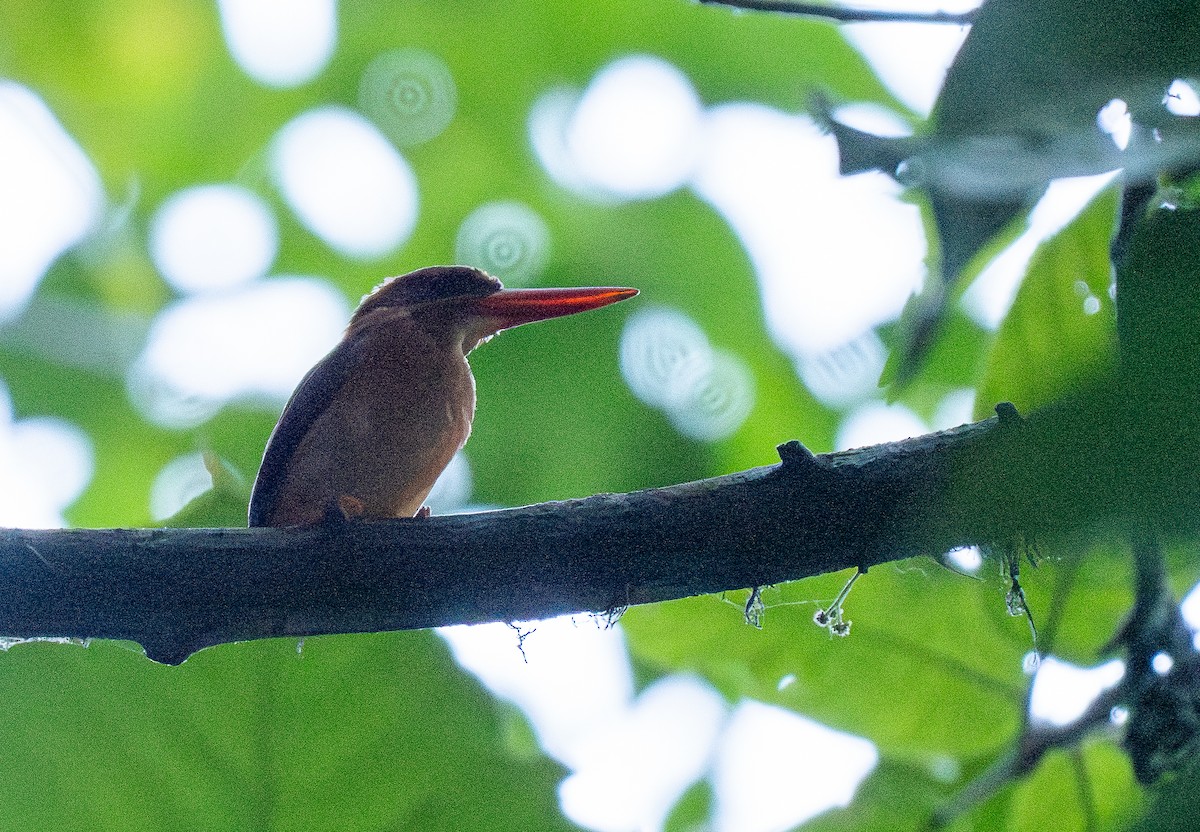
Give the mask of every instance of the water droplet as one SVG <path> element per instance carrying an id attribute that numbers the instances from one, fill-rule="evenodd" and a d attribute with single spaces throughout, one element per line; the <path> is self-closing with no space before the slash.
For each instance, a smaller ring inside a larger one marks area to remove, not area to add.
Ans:
<path id="1" fill-rule="evenodd" d="M 1040 656 L 1036 651 L 1030 651 L 1023 656 L 1022 665 L 1023 672 L 1027 675 L 1033 675 L 1038 671 L 1042 663 Z"/>

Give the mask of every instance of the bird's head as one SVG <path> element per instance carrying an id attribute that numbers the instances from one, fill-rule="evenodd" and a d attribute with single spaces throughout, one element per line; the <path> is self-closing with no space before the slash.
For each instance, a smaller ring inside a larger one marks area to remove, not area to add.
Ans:
<path id="1" fill-rule="evenodd" d="M 347 332 L 351 335 L 383 323 L 406 320 L 451 343 L 460 343 L 464 354 L 503 329 L 602 307 L 639 294 L 637 289 L 608 287 L 529 289 L 505 289 L 498 279 L 478 269 L 462 266 L 433 266 L 386 280 L 365 297 L 351 319 Z"/>

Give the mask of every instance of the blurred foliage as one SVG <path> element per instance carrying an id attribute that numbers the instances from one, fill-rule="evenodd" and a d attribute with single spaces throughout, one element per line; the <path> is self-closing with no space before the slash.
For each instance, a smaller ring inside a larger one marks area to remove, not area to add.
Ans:
<path id="1" fill-rule="evenodd" d="M 994 401 L 1009 400 L 1023 412 L 1035 409 L 1111 372 L 1116 362 L 1112 269 L 1105 240 L 1116 230 L 1116 215 L 1119 196 L 1116 188 L 1108 188 L 1094 200 L 1068 227 L 1038 248 L 1031 261 L 1016 298 L 997 335 L 990 354 L 989 365 L 980 381 L 975 415 L 987 417 Z"/>
<path id="2" fill-rule="evenodd" d="M 516 504 L 666 484 L 773 462 L 776 443 L 798 437 L 815 449 L 831 448 L 839 414 L 816 403 L 766 333 L 753 268 L 735 236 L 713 209 L 689 191 L 618 206 L 590 204 L 554 185 L 534 160 L 526 135 L 530 104 L 555 84 L 583 87 L 609 60 L 638 51 L 661 56 L 686 72 L 706 106 L 745 98 L 794 112 L 819 88 L 833 98 L 902 108 L 833 26 L 820 22 L 705 8 L 674 0 L 485 3 L 361 2 L 342 6 L 335 57 L 317 79 L 289 90 L 266 89 L 248 78 L 229 57 L 213 4 L 151 0 L 7 0 L 0 12 L 0 74 L 35 89 L 92 159 L 123 218 L 54 264 L 24 318 L 0 332 L 0 370 L 19 417 L 53 414 L 84 428 L 95 448 L 96 477 L 67 517 L 80 526 L 145 526 L 150 484 L 165 462 L 204 449 L 218 488 L 189 505 L 175 523 L 232 525 L 245 507 L 237 475 L 252 476 L 277 412 L 236 402 L 196 429 L 176 432 L 148 424 L 128 402 L 121 360 L 88 364 L 67 360 L 14 335 L 63 303 L 99 312 L 134 344 L 172 295 L 145 251 L 149 220 L 166 197 L 194 183 L 235 182 L 268 199 L 280 224 L 281 250 L 271 272 L 326 276 L 353 302 L 384 276 L 454 259 L 454 236 L 463 218 L 482 201 L 520 198 L 546 219 L 554 243 L 546 283 L 637 285 L 645 302 L 679 307 L 749 365 L 758 393 L 752 416 L 732 438 L 710 445 L 683 438 L 661 414 L 635 401 L 617 373 L 616 346 L 624 309 L 507 334 L 473 355 L 481 404 L 469 450 L 478 503 Z M 511 739 L 510 713 L 492 703 L 429 633 L 230 645 L 204 651 L 179 668 L 158 667 L 119 645 L 19 645 L 0 657 L 0 686 L 11 716 L 0 731 L 7 787 L 0 795 L 2 828 L 563 829 L 553 793 L 562 771 Z M 1026 622 L 1004 614 L 1004 583 L 988 563 L 980 582 L 925 560 L 871 570 L 849 597 L 852 636 L 835 640 L 811 623 L 812 612 L 838 594 L 844 575 L 767 589 L 764 630 L 745 626 L 738 606 L 704 597 L 632 610 L 623 622 L 641 675 L 687 670 L 703 674 L 733 703 L 746 696 L 790 708 L 878 743 L 882 759 L 851 807 L 815 820 L 818 829 L 912 829 L 1008 748 L 1021 724 L 1027 683 L 1021 659 L 1032 647 Z M 380 51 L 414 44 L 442 56 L 458 81 L 458 116 L 437 139 L 403 149 L 420 182 L 421 214 L 414 236 L 394 254 L 362 262 L 341 257 L 296 222 L 268 179 L 265 149 L 282 124 L 316 105 L 355 106 L 362 71 Z M 1069 137 L 1095 121 L 1095 89 L 1147 111 L 1143 85 L 1196 65 L 1197 40 L 1174 36 L 1194 23 L 1191 3 L 1141 5 L 1133 31 L 1099 24 L 1092 12 L 1136 5 L 993 0 L 953 69 L 933 127 L 956 137 L 991 134 L 1017 113 Z M 1107 254 L 1116 204 L 1111 189 L 1037 253 L 1007 321 L 994 336 L 949 307 L 900 398 L 924 416 L 952 388 L 977 387 L 980 413 L 1002 398 L 1028 408 L 1050 401 L 1111 361 L 1113 332 Z M 1123 756 L 1105 743 L 1089 743 L 1076 755 L 1054 754 L 1026 781 L 1012 785 L 953 828 L 1120 828 L 1140 801 Z M 1055 651 L 1072 662 L 1095 662 L 1129 604 L 1127 566 L 1119 551 L 1081 553 L 1066 546 L 1025 578 L 1036 616 L 1056 608 Z M 1020 194 L 973 224 L 935 205 L 936 227 L 964 267 L 1027 203 L 1028 178 Z M 713 800 L 707 784 L 698 784 L 678 807 L 670 828 L 703 825 Z M 1194 558 L 1179 558 L 1173 575 L 1181 588 L 1194 576 Z M 65 327 L 42 341 L 88 338 Z M 883 334 L 893 347 L 906 337 L 895 326 Z M 1086 297 L 1099 299 L 1099 312 L 1084 315 Z M 1050 173 L 1070 172 L 1065 152 Z"/>
<path id="3" fill-rule="evenodd" d="M 1195 77 L 1195 44 L 1200 36 L 1200 8 L 1179 0 L 1155 0 L 1145 3 L 1105 2 L 1086 12 L 1069 3 L 1042 3 L 1035 0 L 992 0 L 981 8 L 972 31 L 950 69 L 924 133 L 916 138 L 875 136 L 829 120 L 841 147 L 844 170 L 880 169 L 911 188 L 934 230 L 929 269 L 942 280 L 931 280 L 905 310 L 899 339 L 884 378 L 905 385 L 918 373 L 954 313 L 955 288 L 975 276 L 984 252 L 1034 206 L 1054 178 L 1105 173 L 1123 167 L 1125 182 L 1153 182 L 1160 172 L 1179 166 L 1191 170 L 1200 156 L 1200 136 L 1194 118 L 1174 116 L 1164 105 L 1164 94 L 1174 79 Z M 1099 110 L 1110 102 L 1121 102 L 1135 122 L 1126 148 L 1095 127 Z"/>

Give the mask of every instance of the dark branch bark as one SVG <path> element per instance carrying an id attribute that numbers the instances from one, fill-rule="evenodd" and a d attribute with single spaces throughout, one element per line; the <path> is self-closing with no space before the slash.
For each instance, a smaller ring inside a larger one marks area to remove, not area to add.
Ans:
<path id="1" fill-rule="evenodd" d="M 815 457 L 796 442 L 780 447 L 783 464 L 664 488 L 478 514 L 294 529 L 242 529 L 10 531 L 0 535 L 0 633 L 15 637 L 115 638 L 137 640 L 154 660 L 176 663 L 206 645 L 265 637 L 392 630 L 489 621 L 509 621 L 612 608 L 766 584 L 921 555 L 940 555 L 952 547 L 1070 531 L 1131 511 L 1167 514 L 1178 531 L 1197 522 L 1197 443 L 1159 464 L 1131 468 L 1154 473 L 1131 482 L 1124 453 L 1136 421 L 1111 410 L 1120 397 L 1091 397 L 1022 419 L 1014 413 L 907 441 Z"/>
<path id="2" fill-rule="evenodd" d="M 818 3 L 792 2 L 788 0 L 699 0 L 701 4 L 726 6 L 742 9 L 821 18 L 842 22 L 905 22 L 967 25 L 973 22 L 976 14 L 974 10 L 960 13 L 946 12 L 914 12 L 856 8 Z"/>

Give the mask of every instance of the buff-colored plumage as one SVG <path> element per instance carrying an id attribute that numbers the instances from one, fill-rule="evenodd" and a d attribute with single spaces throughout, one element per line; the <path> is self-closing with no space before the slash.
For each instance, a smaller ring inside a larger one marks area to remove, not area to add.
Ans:
<path id="1" fill-rule="evenodd" d="M 365 299 L 356 312 L 341 343 L 308 373 L 289 401 L 269 441 L 251 499 L 250 526 L 306 525 L 337 515 L 367 519 L 410 517 L 418 512 L 441 471 L 468 439 L 475 410 L 475 385 L 466 357 L 470 350 L 501 329 L 606 305 L 637 294 L 633 289 L 504 290 L 496 279 L 468 267 L 431 267 L 386 282 Z"/>

